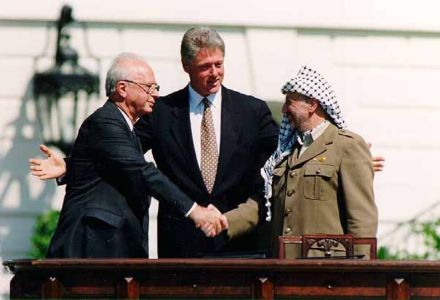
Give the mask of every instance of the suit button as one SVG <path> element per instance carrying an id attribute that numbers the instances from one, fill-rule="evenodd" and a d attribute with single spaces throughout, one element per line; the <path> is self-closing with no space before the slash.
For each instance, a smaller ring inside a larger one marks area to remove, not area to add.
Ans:
<path id="1" fill-rule="evenodd" d="M 285 227 L 284 234 L 288 234 L 292 231 L 290 227 L 287 227 L 286 229 Z"/>
<path id="2" fill-rule="evenodd" d="M 293 178 L 295 177 L 296 173 L 293 171 L 292 170 L 289 174 L 290 177 Z"/>
<path id="3" fill-rule="evenodd" d="M 292 210 L 290 208 L 286 208 L 284 212 L 284 215 L 287 216 L 291 214 Z"/>
<path id="4" fill-rule="evenodd" d="M 288 190 L 287 192 L 287 196 L 290 197 L 296 192 L 293 190 Z"/>

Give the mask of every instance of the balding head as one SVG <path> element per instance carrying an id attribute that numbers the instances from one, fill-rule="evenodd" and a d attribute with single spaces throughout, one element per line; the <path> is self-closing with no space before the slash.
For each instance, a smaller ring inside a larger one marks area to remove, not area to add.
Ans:
<path id="1" fill-rule="evenodd" d="M 106 77 L 105 88 L 107 97 L 111 98 L 111 96 L 115 93 L 116 89 L 116 82 L 123 80 L 133 80 L 133 78 L 146 73 L 154 77 L 154 73 L 152 69 L 144 58 L 136 54 L 132 53 L 122 53 L 114 59 Z"/>
<path id="2" fill-rule="evenodd" d="M 107 74 L 106 81 L 106 93 L 110 100 L 116 104 L 134 123 L 141 117 L 152 112 L 156 100 L 159 96 L 158 92 L 159 88 L 157 84 L 153 70 L 145 59 L 135 54 L 128 53 L 124 53 L 117 56 L 114 60 Z"/>

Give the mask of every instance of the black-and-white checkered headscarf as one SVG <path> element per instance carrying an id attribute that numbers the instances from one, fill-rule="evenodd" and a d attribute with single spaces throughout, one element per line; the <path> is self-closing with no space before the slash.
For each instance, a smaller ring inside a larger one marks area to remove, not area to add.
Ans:
<path id="1" fill-rule="evenodd" d="M 335 93 L 329 83 L 315 70 L 307 66 L 303 66 L 299 71 L 296 77 L 287 82 L 281 90 L 284 95 L 290 92 L 296 92 L 314 99 L 318 100 L 321 106 L 330 117 L 335 125 L 339 128 L 345 128 L 345 122 L 338 104 Z M 264 193 L 266 201 L 267 213 L 266 221 L 271 221 L 271 206 L 270 199 L 272 196 L 272 185 L 273 169 L 287 156 L 291 153 L 298 135 L 297 130 L 292 127 L 286 114 L 284 113 L 278 137 L 278 145 L 275 151 L 266 162 L 264 166 L 261 170 L 261 174 L 265 182 L 264 187 Z"/>

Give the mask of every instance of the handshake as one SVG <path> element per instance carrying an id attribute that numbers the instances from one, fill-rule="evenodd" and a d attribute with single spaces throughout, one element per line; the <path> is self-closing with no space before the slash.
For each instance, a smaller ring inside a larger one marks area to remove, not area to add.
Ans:
<path id="1" fill-rule="evenodd" d="M 207 237 L 214 237 L 220 234 L 224 230 L 228 229 L 228 222 L 226 217 L 213 205 L 209 203 L 208 207 L 204 207 L 197 204 L 191 212 L 189 216 L 194 222 L 196 225 L 196 227 L 201 229 Z"/>

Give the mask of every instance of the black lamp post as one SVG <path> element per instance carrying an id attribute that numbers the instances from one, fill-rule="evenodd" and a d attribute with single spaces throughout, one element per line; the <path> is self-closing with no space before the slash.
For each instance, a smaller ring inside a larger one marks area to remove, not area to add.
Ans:
<path id="1" fill-rule="evenodd" d="M 90 99 L 93 94 L 99 94 L 99 76 L 90 72 L 78 64 L 78 52 L 70 46 L 70 35 L 67 30 L 66 26 L 74 21 L 72 14 L 72 8 L 69 6 L 63 6 L 59 19 L 56 21 L 57 29 L 57 37 L 56 46 L 55 65 L 46 71 L 34 75 L 33 81 L 34 85 L 33 88 L 35 100 L 37 118 L 42 127 L 44 144 L 56 146 L 66 154 L 69 153 L 78 129 L 78 125 L 84 116 L 79 116 L 79 104 L 80 98 L 85 100 L 86 114 L 89 105 Z M 73 101 L 72 109 L 63 109 L 60 106 L 61 98 L 64 101 Z"/>

